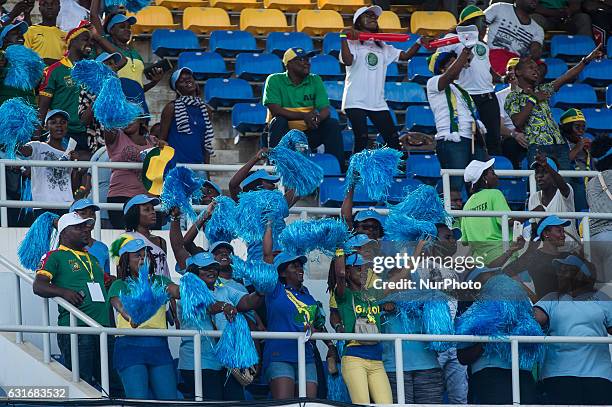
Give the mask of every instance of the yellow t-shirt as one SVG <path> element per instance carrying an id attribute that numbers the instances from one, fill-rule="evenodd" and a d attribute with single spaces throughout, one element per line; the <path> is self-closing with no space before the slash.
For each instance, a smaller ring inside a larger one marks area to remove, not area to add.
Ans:
<path id="1" fill-rule="evenodd" d="M 126 57 L 127 61 L 126 65 L 117 72 L 119 78 L 125 78 L 130 79 L 138 83 L 143 87 L 143 74 L 145 67 L 143 61 L 137 58 Z"/>
<path id="2" fill-rule="evenodd" d="M 43 59 L 47 58 L 52 59 L 59 60 L 63 58 L 66 51 L 66 46 L 65 39 L 66 33 L 57 27 L 55 26 L 32 25 L 23 36 L 25 41 L 24 45 L 37 53 Z"/>

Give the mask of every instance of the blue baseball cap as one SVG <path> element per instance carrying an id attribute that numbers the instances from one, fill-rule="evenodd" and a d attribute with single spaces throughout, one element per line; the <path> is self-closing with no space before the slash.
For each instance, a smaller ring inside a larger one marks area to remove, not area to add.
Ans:
<path id="1" fill-rule="evenodd" d="M 358 222 L 361 222 L 370 219 L 376 220 L 383 226 L 385 217 L 374 210 L 370 209 L 366 209 L 368 210 L 363 210 L 358 212 L 355 216 L 354 220 Z"/>
<path id="2" fill-rule="evenodd" d="M 347 245 L 353 248 L 359 248 L 371 242 L 375 242 L 375 240 L 373 239 L 367 238 L 369 237 L 365 234 L 357 234 L 349 239 L 347 242 Z"/>
<path id="3" fill-rule="evenodd" d="M 188 72 L 193 75 L 193 71 L 190 68 L 186 67 L 182 67 L 173 72 L 170 78 L 170 86 L 172 90 L 176 90 L 176 83 L 183 72 Z"/>
<path id="4" fill-rule="evenodd" d="M 122 23 L 127 21 L 130 25 L 134 25 L 137 21 L 137 19 L 133 16 L 127 17 L 126 15 L 122 14 L 117 14 L 111 18 L 106 27 L 106 34 L 110 34 L 111 30 L 114 25 Z"/>
<path id="5" fill-rule="evenodd" d="M 16 28 L 20 28 L 19 29 L 22 35 L 26 33 L 29 27 L 27 23 L 25 21 L 21 21 L 19 22 L 14 24 L 10 24 L 4 27 L 0 33 L 0 44 L 3 42 L 6 36 L 11 31 Z"/>
<path id="6" fill-rule="evenodd" d="M 220 247 L 227 247 L 231 252 L 232 254 L 234 251 L 233 247 L 229 242 L 223 241 L 217 241 L 211 245 L 209 251 L 210 253 L 214 253 L 215 250 Z"/>
<path id="7" fill-rule="evenodd" d="M 260 180 L 267 180 L 275 183 L 279 181 L 280 177 L 268 173 L 263 169 L 259 169 L 250 175 L 243 181 L 241 182 L 240 187 L 243 189 L 253 182 Z"/>
<path id="8" fill-rule="evenodd" d="M 192 265 L 195 265 L 199 267 L 206 267 L 214 264 L 219 265 L 212 254 L 208 252 L 201 252 L 187 258 L 186 263 L 187 268 Z"/>
<path id="9" fill-rule="evenodd" d="M 546 161 L 549 166 L 555 171 L 557 172 L 558 170 L 558 168 L 554 161 L 550 158 L 546 158 Z M 539 165 L 537 161 L 534 161 L 530 166 L 531 169 L 534 169 Z"/>
<path id="10" fill-rule="evenodd" d="M 345 262 L 346 266 L 361 266 L 367 263 L 361 255 L 355 253 L 346 257 Z"/>
<path id="11" fill-rule="evenodd" d="M 281 252 L 275 257 L 274 261 L 274 265 L 277 271 L 284 265 L 292 262 L 298 260 L 304 265 L 307 261 L 307 257 L 304 255 L 296 255 L 285 252 Z"/>
<path id="12" fill-rule="evenodd" d="M 537 228 L 537 237 L 541 237 L 542 232 L 549 226 L 560 226 L 567 227 L 572 223 L 568 220 L 564 220 L 560 219 L 557 215 L 550 215 L 541 221 Z"/>
<path id="13" fill-rule="evenodd" d="M 146 244 L 143 239 L 134 239 L 129 241 L 122 246 L 119 251 L 119 256 L 121 256 L 125 253 L 133 253 L 137 252 L 146 247 L 147 247 Z"/>
<path id="14" fill-rule="evenodd" d="M 574 266 L 578 268 L 582 273 L 588 277 L 591 277 L 592 275 L 591 271 L 583 260 L 575 255 L 570 255 L 563 259 L 554 259 L 553 264 L 557 266 L 564 265 Z"/>
<path id="15" fill-rule="evenodd" d="M 60 114 L 58 115 L 62 115 L 66 120 L 70 120 L 70 116 L 66 111 L 59 109 L 54 109 L 49 111 L 48 111 L 45 117 L 45 123 L 54 116 Z"/>
<path id="16" fill-rule="evenodd" d="M 221 187 L 217 184 L 209 180 L 207 180 L 203 183 L 203 187 L 207 185 L 211 187 L 216 190 L 219 194 L 220 195 L 222 195 L 222 191 Z"/>
<path id="17" fill-rule="evenodd" d="M 95 58 L 95 61 L 103 63 L 104 62 L 111 58 L 114 59 L 115 63 L 117 64 L 121 61 L 122 55 L 117 52 L 112 53 L 104 52 L 103 52 Z"/>
<path id="18" fill-rule="evenodd" d="M 135 205 L 140 205 L 150 203 L 155 206 L 161 204 L 161 199 L 154 197 L 150 197 L 144 194 L 140 194 L 133 197 L 124 205 L 123 212 L 125 214 Z"/>
<path id="19" fill-rule="evenodd" d="M 73 212 L 91 207 L 96 211 L 100 211 L 100 207 L 94 204 L 92 200 L 87 198 L 86 198 L 75 201 L 72 205 L 68 211 Z"/>

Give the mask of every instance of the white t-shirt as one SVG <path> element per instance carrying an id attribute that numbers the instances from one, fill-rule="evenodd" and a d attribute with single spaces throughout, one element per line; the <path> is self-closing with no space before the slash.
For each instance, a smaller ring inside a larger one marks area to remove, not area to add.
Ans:
<path id="1" fill-rule="evenodd" d="M 444 139 L 448 141 L 460 141 L 459 137 L 471 139 L 473 133 L 472 131 L 473 117 L 466 103 L 461 94 L 453 84 L 449 85 L 452 93 L 454 94 L 457 100 L 458 132 L 451 132 L 450 115 L 445 90 L 439 91 L 438 84 L 441 74 L 430 78 L 427 82 L 427 95 L 429 103 L 435 119 L 437 133 L 435 139 Z"/>
<path id="2" fill-rule="evenodd" d="M 373 111 L 383 111 L 388 109 L 384 94 L 386 75 L 388 65 L 398 60 L 401 50 L 382 42 L 382 48 L 373 41 L 362 42 L 354 40 L 347 40 L 350 53 L 354 56 L 352 65 L 346 67 L 346 74 L 342 105 L 342 110 L 349 108 L 358 108 Z M 343 62 L 341 52 L 339 62 Z"/>
<path id="3" fill-rule="evenodd" d="M 74 201 L 71 184 L 71 168 L 47 167 L 31 167 L 32 201 L 55 202 L 70 202 Z M 66 152 L 54 148 L 45 143 L 37 141 L 33 141 L 26 144 L 32 148 L 32 154 L 29 158 L 33 160 L 58 161 Z"/>
<path id="4" fill-rule="evenodd" d="M 557 191 L 552 199 L 547 206 L 544 206 L 541 201 L 542 197 L 542 191 L 537 191 L 529 196 L 528 210 L 531 211 L 538 206 L 542 205 L 545 211 L 550 213 L 567 212 L 575 212 L 574 195 L 572 187 L 568 184 L 570 191 L 567 197 L 563 196 L 559 189 Z M 575 221 L 570 218 L 570 225 L 565 228 L 566 233 L 569 233 L 573 236 L 579 238 L 575 225 Z M 566 242 L 574 242 L 573 239 L 566 235 Z M 541 219 L 533 219 L 532 222 L 538 221 Z"/>
<path id="5" fill-rule="evenodd" d="M 486 43 L 479 41 L 472 49 L 472 57 L 468 66 L 461 70 L 458 78 L 455 82 L 471 95 L 479 95 L 494 92 L 493 79 L 491 73 L 491 65 L 489 59 L 489 49 Z M 464 45 L 460 43 L 439 48 L 439 52 L 455 52 L 458 56 L 463 51 Z M 445 38 L 455 36 L 455 34 L 448 34 Z"/>
<path id="6" fill-rule="evenodd" d="M 487 42 L 489 45 L 490 49 L 505 49 L 520 55 L 526 55 L 528 54 L 531 43 L 536 42 L 542 44 L 544 40 L 544 30 L 532 18 L 529 24 L 525 25 L 520 22 L 515 12 L 513 4 L 502 2 L 490 5 L 484 12 L 488 26 Z"/>
<path id="7" fill-rule="evenodd" d="M 67 32 L 79 26 L 80 22 L 83 20 L 89 20 L 90 12 L 79 4 L 77 0 L 60 0 L 60 10 L 58 14 L 56 24 L 62 31 Z"/>
<path id="8" fill-rule="evenodd" d="M 509 86 L 497 92 L 496 95 L 500 109 L 500 114 L 503 121 L 504 126 L 512 131 L 516 130 L 512 120 L 508 114 L 505 109 L 505 102 L 507 97 L 512 90 L 510 86 Z"/>

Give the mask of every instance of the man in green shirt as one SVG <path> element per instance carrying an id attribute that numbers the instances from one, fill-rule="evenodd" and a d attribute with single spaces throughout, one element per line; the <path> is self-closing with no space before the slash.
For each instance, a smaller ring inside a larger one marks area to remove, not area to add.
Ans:
<path id="1" fill-rule="evenodd" d="M 591 17 L 582 11 L 582 0 L 539 0 L 536 9 L 536 13 L 530 16 L 535 21 L 547 32 L 551 30 L 561 30 L 570 32 L 572 34 L 585 35 L 592 38 L 592 26 Z"/>
<path id="2" fill-rule="evenodd" d="M 333 155 L 337 158 L 341 168 L 344 168 L 344 153 L 343 142 L 338 121 L 330 117 L 329 102 L 326 90 L 320 77 L 310 73 L 310 60 L 311 54 L 300 48 L 289 48 L 283 56 L 283 62 L 286 68 L 286 72 L 269 75 L 266 81 L 263 94 L 263 103 L 268 109 L 268 134 L 264 133 L 262 140 L 262 145 L 272 147 L 276 146 L 284 135 L 291 129 L 297 129 L 305 132 L 308 138 L 310 148 L 314 149 L 323 144 L 325 148 L 325 152 Z"/>

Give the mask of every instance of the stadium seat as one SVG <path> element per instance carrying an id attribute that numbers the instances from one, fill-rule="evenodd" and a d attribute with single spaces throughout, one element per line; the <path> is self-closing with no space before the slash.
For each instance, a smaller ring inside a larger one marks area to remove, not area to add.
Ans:
<path id="1" fill-rule="evenodd" d="M 341 105 L 344 87 L 344 81 L 324 81 L 324 85 L 326 89 L 330 103 L 334 108 L 340 109 Z"/>
<path id="2" fill-rule="evenodd" d="M 429 106 L 410 106 L 406 109 L 405 120 L 405 128 L 409 131 L 426 133 L 427 134 L 434 134 L 436 130 L 435 122 L 433 114 Z"/>
<path id="3" fill-rule="evenodd" d="M 421 86 L 415 83 L 407 82 L 387 82 L 385 85 L 385 97 L 390 108 L 395 109 L 405 109 L 410 105 L 422 105 L 428 103 L 425 92 Z"/>
<path id="4" fill-rule="evenodd" d="M 338 121 L 341 128 L 342 129 L 346 128 L 347 126 L 347 120 L 346 116 L 342 115 L 342 116 L 339 115 L 337 109 L 330 105 L 328 108 L 330 113 L 330 117 L 337 120 Z"/>
<path id="5" fill-rule="evenodd" d="M 593 86 L 602 87 L 612 83 L 612 60 L 608 59 L 603 59 L 599 61 L 594 61 L 587 65 L 583 71 L 579 75 L 578 81 L 589 84 Z"/>
<path id="6" fill-rule="evenodd" d="M 309 0 L 264 0 L 263 4 L 265 8 L 270 9 L 278 9 L 284 12 L 296 13 L 300 10 L 305 9 L 312 9 L 316 7 L 316 4 Z"/>
<path id="7" fill-rule="evenodd" d="M 257 48 L 255 39 L 251 33 L 243 31 L 212 31 L 209 41 L 209 47 L 210 51 L 214 51 L 219 53 L 225 57 L 231 57 L 242 52 L 260 52 L 261 50 Z"/>
<path id="8" fill-rule="evenodd" d="M 336 58 L 330 55 L 321 54 L 315 56 L 310 60 L 311 66 L 311 73 L 321 76 L 323 80 L 343 80 L 345 75 L 341 70 L 339 62 Z"/>
<path id="9" fill-rule="evenodd" d="M 528 197 L 528 183 L 526 179 L 522 178 L 513 178 L 511 179 L 500 179 L 499 181 L 498 188 L 506 198 L 508 204 L 512 210 L 524 210 L 526 201 Z"/>
<path id="10" fill-rule="evenodd" d="M 501 83 L 497 83 L 499 84 L 495 84 L 494 91 L 496 93 L 508 87 L 509 85 L 510 84 Z"/>
<path id="11" fill-rule="evenodd" d="M 408 61 L 407 75 L 409 80 L 421 84 L 426 84 L 429 78 L 433 77 L 433 73 L 429 70 L 425 56 L 415 56 Z"/>
<path id="12" fill-rule="evenodd" d="M 341 47 L 341 41 L 338 32 L 329 32 L 324 35 L 323 40 L 323 53 L 332 55 L 338 57 Z"/>
<path id="13" fill-rule="evenodd" d="M 566 84 L 561 87 L 558 92 L 553 95 L 550 102 L 551 106 L 565 109 L 573 107 L 583 108 L 586 107 L 597 107 L 599 104 L 595 91 L 590 85 L 577 83 L 579 84 Z"/>
<path id="14" fill-rule="evenodd" d="M 344 199 L 345 193 L 345 187 L 346 181 L 344 177 L 326 177 L 319 187 L 319 205 L 329 207 L 339 207 Z M 369 199 L 364 188 L 359 185 L 355 188 L 353 199 L 354 204 L 365 205 L 370 205 L 377 204 Z"/>
<path id="15" fill-rule="evenodd" d="M 387 66 L 386 79 L 386 81 L 393 82 L 401 82 L 403 79 L 403 75 L 400 74 L 398 65 L 395 61 Z"/>
<path id="16" fill-rule="evenodd" d="M 317 0 L 317 5 L 319 10 L 332 10 L 344 13 L 353 13 L 359 8 L 364 6 L 365 4 L 364 0 Z"/>
<path id="17" fill-rule="evenodd" d="M 584 113 L 588 130 L 595 133 L 605 132 L 612 132 L 612 110 L 608 109 L 602 109 L 589 108 L 583 109 L 583 113 Z"/>
<path id="18" fill-rule="evenodd" d="M 458 23 L 457 22 L 454 15 L 446 11 L 416 11 L 411 14 L 410 25 L 410 32 L 423 35 L 435 36 L 447 32 Z"/>
<path id="19" fill-rule="evenodd" d="M 606 88 L 605 95 L 606 101 L 606 105 L 609 109 L 612 108 L 612 85 L 610 85 Z"/>
<path id="20" fill-rule="evenodd" d="M 258 99 L 253 96 L 253 91 L 250 85 L 246 80 L 240 79 L 213 78 L 206 81 L 205 92 L 205 101 L 214 108 L 223 107 L 230 107 L 238 103 L 255 103 Z"/>
<path id="21" fill-rule="evenodd" d="M 153 32 L 151 40 L 151 48 L 154 54 L 160 57 L 177 57 L 181 51 L 197 51 L 202 50 L 197 37 L 192 31 L 186 30 L 162 29 L 158 29 Z"/>
<path id="22" fill-rule="evenodd" d="M 164 28 L 169 29 L 174 29 L 179 28 L 177 24 L 174 24 L 172 15 L 169 9 L 159 6 L 150 6 L 141 10 L 135 14 L 137 21 L 137 23 L 132 26 L 132 33 L 136 35 L 139 34 L 147 34 L 151 33 L 155 30 Z"/>
<path id="23" fill-rule="evenodd" d="M 558 108 L 554 108 L 554 106 L 551 110 L 553 117 L 553 118 L 557 124 L 558 123 L 560 122 L 560 118 L 564 112 L 564 109 Z"/>
<path id="24" fill-rule="evenodd" d="M 184 52 L 179 55 L 178 62 L 178 68 L 186 67 L 190 68 L 193 72 L 194 77 L 198 80 L 205 80 L 211 78 L 216 78 L 220 77 L 225 78 L 231 76 L 231 72 L 227 71 L 225 62 L 222 56 L 214 52 Z"/>
<path id="25" fill-rule="evenodd" d="M 216 30 L 233 30 L 237 28 L 237 26 L 231 24 L 229 16 L 227 12 L 221 8 L 203 7 L 189 7 L 184 10 L 183 19 L 183 28 L 201 34 L 208 34 Z"/>
<path id="26" fill-rule="evenodd" d="M 205 6 L 207 2 L 204 0 L 155 0 L 155 5 L 158 6 L 164 7 L 169 9 L 182 10 L 189 7 L 198 7 Z"/>
<path id="27" fill-rule="evenodd" d="M 514 169 L 512 163 L 507 157 L 503 156 L 495 156 L 492 158 L 495 158 L 494 167 L 495 170 L 512 170 Z"/>
<path id="28" fill-rule="evenodd" d="M 287 49 L 294 47 L 302 48 L 304 51 L 309 52 L 314 50 L 313 41 L 307 34 L 299 32 L 271 32 L 266 39 L 266 52 L 276 54 L 282 57 L 282 56 Z"/>
<path id="29" fill-rule="evenodd" d="M 242 53 L 237 55 L 235 63 L 235 73 L 236 77 L 250 81 L 264 81 L 268 75 L 284 71 L 284 69 L 280 58 L 276 54 Z"/>
<path id="30" fill-rule="evenodd" d="M 266 125 L 267 111 L 266 107 L 258 103 L 236 103 L 232 110 L 232 127 L 240 133 L 244 134 L 250 132 L 255 132 L 259 133 L 263 131 Z"/>
<path id="31" fill-rule="evenodd" d="M 407 177 L 405 178 L 394 178 L 394 182 L 392 183 L 389 191 L 389 195 L 388 200 L 392 203 L 398 203 L 402 201 L 406 196 L 410 192 L 417 188 L 423 182 L 413 178 Z"/>
<path id="32" fill-rule="evenodd" d="M 393 46 L 404 51 L 409 50 L 418 40 L 421 36 L 417 34 L 411 34 L 407 41 L 403 42 L 388 42 L 388 44 Z M 417 53 L 418 56 L 427 56 L 433 53 L 434 50 L 430 50 L 422 46 L 421 45 Z"/>
<path id="33" fill-rule="evenodd" d="M 343 143 L 344 147 L 344 151 L 349 153 L 353 151 L 354 143 L 354 135 L 352 131 L 353 130 L 343 130 L 342 133 Z"/>
<path id="34" fill-rule="evenodd" d="M 249 31 L 256 35 L 264 35 L 273 32 L 280 32 L 293 31 L 293 27 L 288 26 L 285 14 L 281 11 L 276 9 L 260 9 L 248 8 L 243 10 L 242 11 L 240 17 L 240 29 L 244 31 Z"/>
<path id="35" fill-rule="evenodd" d="M 296 26 L 297 31 L 306 33 L 313 36 L 321 36 L 329 32 L 337 33 L 345 28 L 342 17 L 339 13 L 333 10 L 300 10 L 297 15 Z"/>
<path id="36" fill-rule="evenodd" d="M 338 176 L 342 175 L 339 163 L 335 156 L 325 153 L 312 153 L 307 155 L 309 159 L 317 164 L 322 168 L 324 172 L 324 176 Z"/>
<path id="37" fill-rule="evenodd" d="M 411 154 L 407 161 L 407 173 L 411 173 L 414 174 L 415 178 L 419 179 L 426 183 L 431 184 L 432 180 L 434 184 L 437 180 L 441 178 L 440 171 L 440 165 L 436 154 Z"/>
<path id="38" fill-rule="evenodd" d="M 587 55 L 595 48 L 595 44 L 592 38 L 581 35 L 555 35 L 551 41 L 551 57 L 558 57 L 567 61 L 576 61 Z"/>
<path id="39" fill-rule="evenodd" d="M 258 3 L 257 0 L 209 0 L 211 7 L 218 7 L 228 11 L 233 11 L 235 12 L 240 11 L 246 8 L 254 8 L 259 7 L 261 3 Z"/>
<path id="40" fill-rule="evenodd" d="M 551 81 L 557 78 L 566 72 L 568 69 L 567 63 L 563 60 L 559 58 L 545 58 L 545 62 L 547 66 L 547 72 L 545 76 L 545 81 Z"/>
<path id="41" fill-rule="evenodd" d="M 378 25 L 381 32 L 397 33 L 401 33 L 407 30 L 401 26 L 401 23 L 398 15 L 392 11 L 383 11 L 383 13 L 379 16 L 378 21 Z"/>

